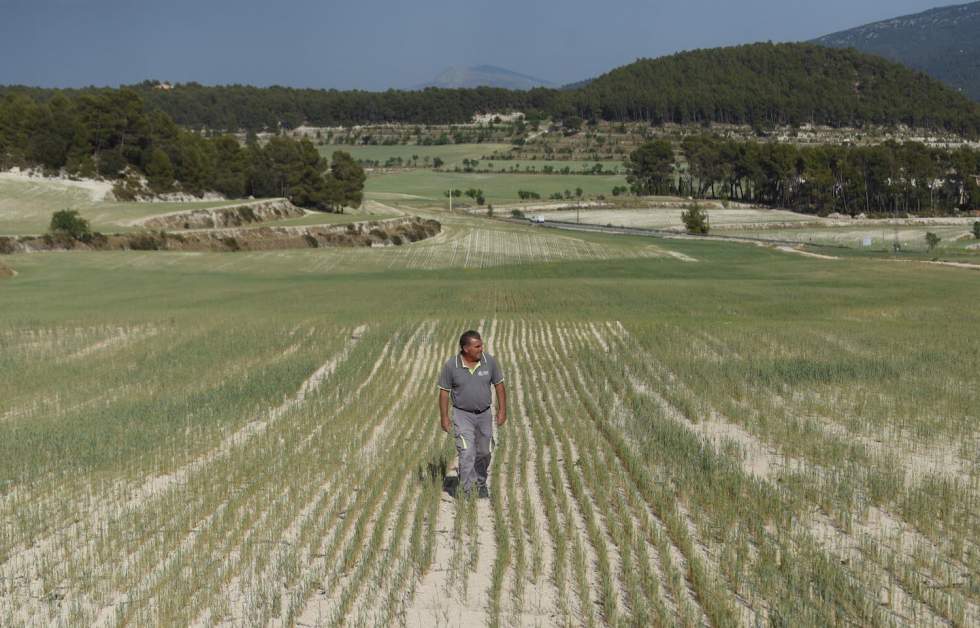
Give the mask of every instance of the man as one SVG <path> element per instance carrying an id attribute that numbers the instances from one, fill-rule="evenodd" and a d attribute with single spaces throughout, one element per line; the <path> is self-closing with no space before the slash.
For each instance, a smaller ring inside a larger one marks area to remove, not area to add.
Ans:
<path id="1" fill-rule="evenodd" d="M 491 413 L 491 386 L 496 390 L 497 400 L 496 424 L 501 427 L 506 421 L 506 397 L 501 370 L 496 360 L 483 350 L 482 338 L 478 332 L 471 330 L 462 334 L 459 341 L 460 352 L 444 364 L 439 380 L 439 404 L 442 430 L 449 433 L 452 426 L 459 458 L 459 488 L 468 495 L 476 485 L 478 498 L 489 498 L 487 481 L 493 443 L 493 427 Z M 452 417 L 449 412 L 450 400 L 452 404 Z"/>

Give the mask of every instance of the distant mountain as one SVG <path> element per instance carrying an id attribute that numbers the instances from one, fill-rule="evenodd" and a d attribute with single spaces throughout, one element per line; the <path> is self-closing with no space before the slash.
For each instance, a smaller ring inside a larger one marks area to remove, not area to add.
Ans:
<path id="1" fill-rule="evenodd" d="M 933 9 L 920 13 L 877 22 L 817 38 L 813 43 L 840 48 L 850 47 L 893 60 L 922 71 L 956 89 L 975 100 L 980 101 L 980 1 L 966 4 Z"/>
<path id="2" fill-rule="evenodd" d="M 416 87 L 419 89 L 427 87 L 456 88 L 493 87 L 516 90 L 525 90 L 537 87 L 553 87 L 552 83 L 541 79 L 502 68 L 488 65 L 478 66 L 454 66 L 446 69 L 431 81 Z"/>

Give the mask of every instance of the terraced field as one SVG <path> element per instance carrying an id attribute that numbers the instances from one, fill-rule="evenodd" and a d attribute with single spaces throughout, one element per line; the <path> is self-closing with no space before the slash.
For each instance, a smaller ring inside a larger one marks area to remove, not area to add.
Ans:
<path id="1" fill-rule="evenodd" d="M 174 202 L 144 203 L 124 203 L 111 200 L 111 184 L 94 181 L 76 181 L 47 178 L 31 178 L 9 173 L 0 173 L 0 235 L 26 235 L 43 233 L 48 228 L 52 213 L 64 209 L 75 209 L 91 223 L 93 230 L 108 232 L 128 231 L 134 229 L 134 223 L 143 218 L 182 210 L 211 208 L 239 204 L 233 201 Z"/>
<path id="2" fill-rule="evenodd" d="M 123 233 L 145 229 L 144 221 L 149 218 L 196 210 L 238 206 L 251 201 L 225 200 L 165 202 L 117 202 L 111 198 L 111 185 L 105 182 L 90 180 L 75 181 L 63 179 L 31 177 L 8 173 L 0 173 L 0 235 L 35 235 L 47 232 L 53 212 L 65 209 L 74 209 L 89 222 L 93 230 L 105 233 Z M 342 214 L 311 212 L 305 216 L 279 221 L 279 225 L 302 225 L 341 224 L 365 220 L 379 220 L 400 215 L 400 211 L 368 201 L 362 208 L 348 210 Z"/>
<path id="3" fill-rule="evenodd" d="M 3 258 L 18 274 L 0 281 L 0 594 L 0 625 L 757 625 L 974 625 L 980 621 L 980 449 L 976 280 L 972 271 L 862 259 L 819 260 L 744 245 L 561 233 L 470 218 L 448 218 L 441 239 L 382 249 L 193 255 L 143 252 L 40 254 Z M 442 489 L 455 472 L 453 442 L 437 428 L 435 376 L 462 329 L 478 327 L 504 368 L 510 419 L 498 432 L 490 501 L 453 500 Z"/>

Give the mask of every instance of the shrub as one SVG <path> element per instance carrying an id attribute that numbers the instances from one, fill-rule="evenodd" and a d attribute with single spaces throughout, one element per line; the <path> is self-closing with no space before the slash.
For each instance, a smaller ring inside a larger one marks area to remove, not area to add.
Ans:
<path id="1" fill-rule="evenodd" d="M 303 239 L 310 248 L 319 248 L 319 242 L 316 237 L 308 233 L 303 235 Z"/>
<path id="2" fill-rule="evenodd" d="M 512 209 L 511 214 L 512 218 L 525 219 L 526 217 L 524 213 L 524 212 L 519 209 Z"/>
<path id="3" fill-rule="evenodd" d="M 49 231 L 53 234 L 61 234 L 77 240 L 85 240 L 91 233 L 88 221 L 80 216 L 76 210 L 70 210 L 66 209 L 55 212 L 52 216 L 49 227 Z"/>
<path id="4" fill-rule="evenodd" d="M 132 175 L 129 175 L 113 184 L 113 194 L 117 201 L 136 201 L 140 195 L 144 193 L 142 184 L 138 178 Z"/>
<path id="5" fill-rule="evenodd" d="M 974 238 L 980 240 L 980 221 L 975 221 L 973 224 L 972 231 Z"/>
<path id="6" fill-rule="evenodd" d="M 941 239 L 938 235 L 932 232 L 928 232 L 925 234 L 925 238 L 928 250 L 931 251 L 937 247 Z"/>
<path id="7" fill-rule="evenodd" d="M 130 238 L 129 243 L 129 248 L 132 250 L 148 251 L 153 250 L 159 250 L 163 242 L 151 233 L 144 233 L 142 234 L 138 234 Z"/>
<path id="8" fill-rule="evenodd" d="M 222 243 L 230 252 L 236 252 L 240 250 L 240 245 L 238 241 L 235 237 L 228 236 L 220 239 Z"/>
<path id="9" fill-rule="evenodd" d="M 681 217 L 687 232 L 691 234 L 703 235 L 708 233 L 709 229 L 707 213 L 696 203 L 691 205 L 682 213 Z"/>

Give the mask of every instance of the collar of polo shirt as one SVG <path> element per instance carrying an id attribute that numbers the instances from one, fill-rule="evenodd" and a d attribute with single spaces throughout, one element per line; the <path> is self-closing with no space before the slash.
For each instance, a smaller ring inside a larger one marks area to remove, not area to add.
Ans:
<path id="1" fill-rule="evenodd" d="M 480 361 L 475 364 L 472 368 L 466 366 L 464 361 L 461 359 L 462 351 L 456 355 L 456 361 L 457 367 L 461 367 L 466 369 L 471 375 L 475 373 L 476 369 L 482 365 L 485 365 L 485 354 L 481 356 Z"/>

